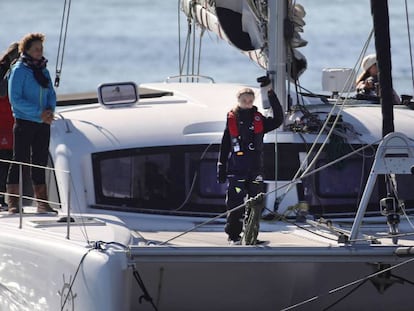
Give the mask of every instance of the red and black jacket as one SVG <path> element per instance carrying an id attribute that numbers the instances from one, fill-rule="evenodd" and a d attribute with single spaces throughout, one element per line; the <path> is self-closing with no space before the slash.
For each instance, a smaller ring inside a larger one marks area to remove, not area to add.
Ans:
<path id="1" fill-rule="evenodd" d="M 12 114 L 11 107 L 9 100 L 7 96 L 2 96 L 4 97 L 0 97 L 0 149 L 13 150 L 13 131 L 14 119 Z"/>
<path id="2" fill-rule="evenodd" d="M 220 148 L 219 162 L 227 168 L 227 173 L 233 175 L 240 176 L 244 176 L 248 174 L 262 174 L 263 166 L 263 138 L 264 134 L 273 130 L 280 126 L 283 122 L 283 111 L 275 93 L 271 89 L 268 93 L 269 101 L 273 110 L 273 117 L 264 117 L 254 105 L 252 109 L 244 109 L 236 108 L 229 112 L 227 116 L 227 120 Z"/>
<path id="3" fill-rule="evenodd" d="M 247 110 L 243 110 L 237 107 L 237 108 L 230 111 L 227 115 L 227 124 L 232 146 L 232 152 L 241 157 L 246 152 L 256 150 L 261 151 L 263 148 L 263 136 L 264 134 L 263 115 L 257 111 L 257 107 L 253 107 L 251 111 Z"/>

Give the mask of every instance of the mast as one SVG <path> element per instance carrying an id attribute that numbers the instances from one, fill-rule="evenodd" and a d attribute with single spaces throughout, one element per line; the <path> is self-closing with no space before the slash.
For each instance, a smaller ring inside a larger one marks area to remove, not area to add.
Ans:
<path id="1" fill-rule="evenodd" d="M 375 44 L 378 70 L 379 72 L 380 100 L 382 111 L 383 124 L 382 135 L 384 138 L 389 133 L 394 132 L 393 111 L 393 90 L 391 74 L 391 63 L 390 42 L 389 23 L 388 0 L 371 0 L 371 13 L 373 17 L 373 23 L 375 38 Z M 358 233 L 365 213 L 369 198 L 371 194 L 374 186 L 370 176 L 365 187 L 350 234 L 350 240 L 355 241 L 358 237 Z M 399 214 L 392 213 L 392 209 L 384 210 L 390 213 L 387 216 L 387 222 L 390 226 L 390 220 L 394 222 L 391 233 L 399 221 Z M 385 178 L 385 184 L 388 198 L 384 198 L 389 200 L 391 186 L 389 179 Z M 378 161 L 374 161 L 374 165 Z M 367 192 L 369 196 L 365 196 Z M 377 180 L 381 183 L 380 179 Z"/>
<path id="2" fill-rule="evenodd" d="M 273 82 L 273 87 L 285 111 L 287 110 L 286 89 L 286 46 L 284 36 L 284 22 L 287 3 L 284 1 L 270 0 L 268 4 L 268 72 Z"/>
<path id="3" fill-rule="evenodd" d="M 377 64 L 379 72 L 380 100 L 382 111 L 383 122 L 382 135 L 384 137 L 389 133 L 394 131 L 393 100 L 393 90 L 391 72 L 391 61 L 390 42 L 389 21 L 388 0 L 371 0 L 371 11 L 373 18 L 373 22 L 375 37 L 375 44 L 377 60 Z"/>
<path id="4" fill-rule="evenodd" d="M 284 22 L 287 3 L 284 1 L 270 0 L 268 3 L 268 66 L 267 71 L 272 81 L 272 87 L 275 91 L 281 103 L 284 112 L 288 111 L 287 110 L 286 79 L 287 78 L 286 69 L 286 47 L 284 35 Z M 277 144 L 278 146 L 277 136 L 275 131 L 275 176 L 275 188 L 277 190 L 278 170 L 278 163 L 277 159 L 278 155 Z M 275 190 L 275 198 L 273 210 L 277 211 L 279 204 L 277 191 Z"/>

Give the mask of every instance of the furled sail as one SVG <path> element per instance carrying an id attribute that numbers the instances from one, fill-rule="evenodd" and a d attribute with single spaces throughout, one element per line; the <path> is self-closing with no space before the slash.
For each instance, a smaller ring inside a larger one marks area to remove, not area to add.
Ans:
<path id="1" fill-rule="evenodd" d="M 196 1 L 188 0 L 182 0 L 182 8 L 186 15 L 194 20 L 202 27 L 218 35 L 219 38 L 230 43 L 239 49 L 251 59 L 265 69 L 267 68 L 267 58 L 262 48 L 258 43 L 260 41 L 259 37 L 256 37 L 254 43 L 250 38 L 250 32 L 243 31 L 242 20 L 242 5 L 240 5 L 246 1 L 206 1 L 200 0 Z M 249 28 L 255 27 L 255 25 L 250 25 Z M 252 33 L 257 31 L 250 30 Z M 216 2 L 222 2 L 222 4 Z"/>
<path id="2" fill-rule="evenodd" d="M 267 70 L 269 57 L 268 40 L 268 14 L 267 2 L 252 0 L 182 0 L 182 8 L 185 14 L 190 18 L 194 20 L 202 27 L 218 35 L 220 39 L 225 40 L 237 48 L 263 68 Z M 288 1 L 288 15 L 286 16 L 285 29 L 284 31 L 287 45 L 291 47 L 292 63 L 291 78 L 295 79 L 303 72 L 306 67 L 306 58 L 295 49 L 303 46 L 308 43 L 300 37 L 299 32 L 303 32 L 305 9 L 299 4 L 292 5 L 291 1 Z"/>

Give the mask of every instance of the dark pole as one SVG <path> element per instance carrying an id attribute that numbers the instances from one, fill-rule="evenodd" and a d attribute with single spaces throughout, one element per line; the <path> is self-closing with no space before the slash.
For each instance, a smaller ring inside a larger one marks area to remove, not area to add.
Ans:
<path id="1" fill-rule="evenodd" d="M 373 19 L 375 38 L 375 44 L 377 60 L 377 64 L 379 72 L 380 98 L 380 102 L 382 107 L 382 112 L 383 122 L 382 133 L 383 137 L 389 133 L 394 131 L 393 102 L 393 90 L 391 72 L 390 34 L 389 33 L 389 23 L 388 0 L 371 0 L 371 8 Z"/>

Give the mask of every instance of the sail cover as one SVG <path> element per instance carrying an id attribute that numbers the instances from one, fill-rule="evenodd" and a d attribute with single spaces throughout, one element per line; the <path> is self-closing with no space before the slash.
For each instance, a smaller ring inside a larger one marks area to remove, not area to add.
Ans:
<path id="1" fill-rule="evenodd" d="M 219 22 L 231 43 L 241 50 L 244 51 L 261 50 L 264 46 L 265 38 L 259 27 L 259 20 L 257 20 L 251 8 L 246 1 L 233 1 L 224 0 L 220 1 L 216 1 L 216 5 L 215 9 L 217 16 Z"/>
<path id="2" fill-rule="evenodd" d="M 219 38 L 229 43 L 239 49 L 251 59 L 263 68 L 267 69 L 267 57 L 263 49 L 265 41 L 255 19 L 256 19 L 245 0 L 230 0 L 212 1 L 200 0 L 196 1 L 190 0 L 182 0 L 182 8 L 185 14 L 190 18 L 194 20 L 202 27 L 203 27 L 219 36 Z M 246 13 L 243 16 L 242 12 Z"/>
<path id="3" fill-rule="evenodd" d="M 182 0 L 182 8 L 185 14 L 190 18 L 194 20 L 202 27 L 218 35 L 219 38 L 226 41 L 240 50 L 267 71 L 268 65 L 268 30 L 267 5 L 265 2 L 252 0 Z M 305 57 L 296 48 L 306 45 L 307 42 L 301 38 L 298 32 L 303 32 L 304 23 L 303 18 L 305 14 L 303 7 L 299 5 L 292 6 L 289 0 L 289 13 L 285 23 L 287 38 L 287 45 L 290 45 L 291 56 L 292 61 L 290 74 L 292 79 L 295 80 L 303 73 L 307 65 Z"/>

